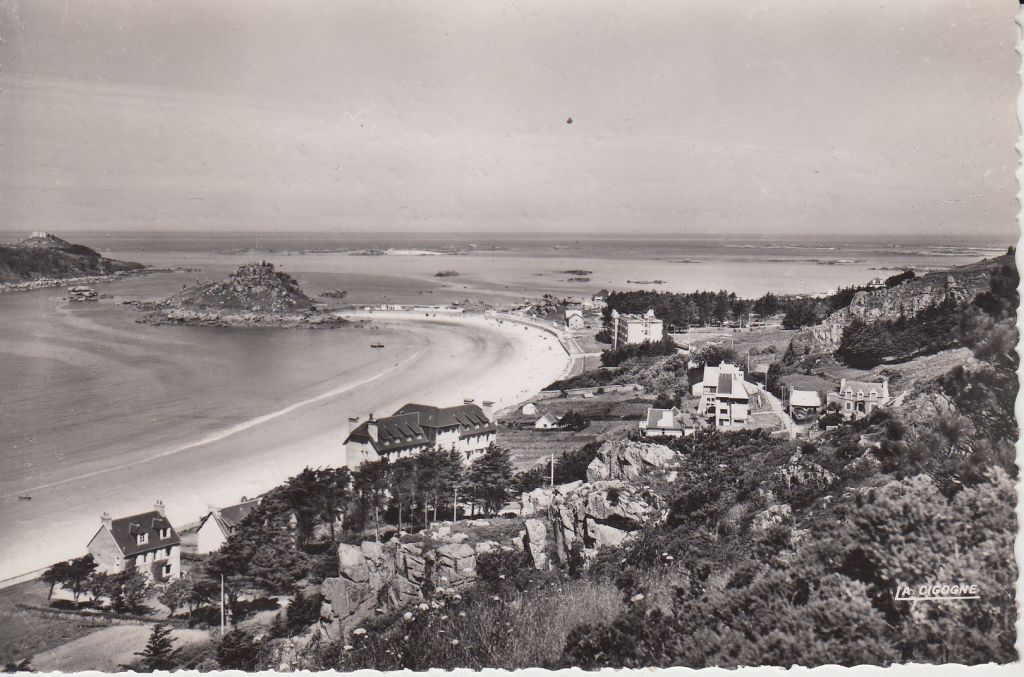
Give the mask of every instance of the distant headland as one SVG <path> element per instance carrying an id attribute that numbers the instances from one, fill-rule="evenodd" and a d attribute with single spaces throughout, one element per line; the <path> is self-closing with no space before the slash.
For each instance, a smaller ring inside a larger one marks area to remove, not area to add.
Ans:
<path id="1" fill-rule="evenodd" d="M 47 232 L 36 231 L 30 237 L 10 245 L 0 245 L 0 289 L 9 291 L 57 286 L 73 281 L 97 281 L 112 277 L 140 273 L 146 268 L 143 264 L 106 258 L 91 248 L 77 244 L 73 244 Z"/>

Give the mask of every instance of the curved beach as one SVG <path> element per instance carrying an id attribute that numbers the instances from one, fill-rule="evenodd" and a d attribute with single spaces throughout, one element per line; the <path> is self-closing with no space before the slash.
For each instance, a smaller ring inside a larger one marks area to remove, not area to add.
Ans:
<path id="1" fill-rule="evenodd" d="M 31 500 L 21 500 L 6 491 L 0 504 L 2 514 L 0 580 L 45 567 L 57 560 L 81 554 L 98 526 L 100 513 L 129 514 L 149 509 L 157 498 L 163 500 L 175 525 L 194 523 L 211 504 L 222 504 L 266 491 L 307 466 L 339 465 L 343 460 L 342 447 L 348 416 L 389 413 L 409 400 L 444 405 L 460 403 L 464 397 L 495 401 L 499 409 L 525 399 L 564 373 L 570 359 L 553 334 L 538 329 L 478 316 L 448 317 L 379 314 L 371 322 L 396 339 L 395 361 L 364 369 L 351 379 L 326 380 L 330 388 L 189 438 L 118 456 L 116 462 L 97 463 L 94 459 L 77 467 L 63 467 L 61 476 L 33 475 L 30 485 L 19 487 L 18 494 L 31 494 Z M 347 350 L 343 341 L 336 350 Z"/>

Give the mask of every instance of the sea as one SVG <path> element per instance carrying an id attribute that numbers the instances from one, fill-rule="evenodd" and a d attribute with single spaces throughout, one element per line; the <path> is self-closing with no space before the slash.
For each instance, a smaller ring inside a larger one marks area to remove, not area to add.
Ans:
<path id="1" fill-rule="evenodd" d="M 84 504 L 70 499 L 75 491 L 125 493 L 160 486 L 154 473 L 180 473 L 169 461 L 177 450 L 230 433 L 234 427 L 358 382 L 419 354 L 423 336 L 386 326 L 318 330 L 239 329 L 145 325 L 123 300 L 160 299 L 200 279 L 221 279 L 244 262 L 266 260 L 293 276 L 310 296 L 343 289 L 350 305 L 439 304 L 467 300 L 509 305 L 542 296 L 586 297 L 600 290 L 656 289 L 662 291 L 728 290 L 751 299 L 764 294 L 817 294 L 887 276 L 909 267 L 919 271 L 947 268 L 1003 253 L 1009 243 L 973 241 L 788 240 L 635 236 L 401 234 L 122 232 L 55 233 L 110 257 L 175 270 L 94 285 L 110 298 L 94 304 L 69 304 L 62 287 L 0 294 L 0 542 L 9 553 L 29 543 L 42 520 L 74 520 Z M 6 562 L 0 554 L 0 580 L 39 560 L 22 557 Z M 197 476 L 204 472 L 203 453 L 183 455 Z M 226 460 L 209 458 L 209 468 L 225 473 Z M 387 343 L 386 355 L 372 349 L 371 342 Z M 228 472 L 221 483 L 238 495 Z M 11 233 L 0 241 L 14 241 L 29 234 Z M 273 436 L 273 419 L 259 424 Z M 337 419 L 339 445 L 345 421 Z M 81 550 L 91 534 L 82 534 Z"/>

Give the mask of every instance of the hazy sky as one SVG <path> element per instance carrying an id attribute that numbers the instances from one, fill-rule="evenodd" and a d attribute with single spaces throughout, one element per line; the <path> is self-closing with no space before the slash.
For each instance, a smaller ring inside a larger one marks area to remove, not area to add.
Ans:
<path id="1" fill-rule="evenodd" d="M 596 232 L 941 234 L 988 235 L 1001 242 L 1016 240 L 1017 2 L 942 0 L 720 2 L 716 0 L 529 2 L 448 1 L 288 2 L 181 0 L 162 2 L 0 0 L 0 230 L 87 229 L 592 231 Z"/>

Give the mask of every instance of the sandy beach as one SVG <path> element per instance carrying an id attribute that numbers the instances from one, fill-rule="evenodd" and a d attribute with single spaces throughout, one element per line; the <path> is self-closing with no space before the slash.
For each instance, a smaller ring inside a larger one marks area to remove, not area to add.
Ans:
<path id="1" fill-rule="evenodd" d="M 172 521 L 179 526 L 197 521 L 210 504 L 222 504 L 265 491 L 307 466 L 339 465 L 343 462 L 342 445 L 349 416 L 389 413 L 409 400 L 442 405 L 458 404 L 466 397 L 494 400 L 499 408 L 519 402 L 560 376 L 568 366 L 568 356 L 551 333 L 482 316 L 426 317 L 410 314 L 375 315 L 374 323 L 414 346 L 389 366 L 360 371 L 359 375 L 322 391 L 167 447 L 142 450 L 115 463 L 66 467 L 58 478 L 20 489 L 33 498 L 23 501 L 6 491 L 0 504 L 2 516 L 0 579 L 12 577 L 82 553 L 104 510 L 116 515 L 147 510 L 157 498 L 164 501 Z"/>

